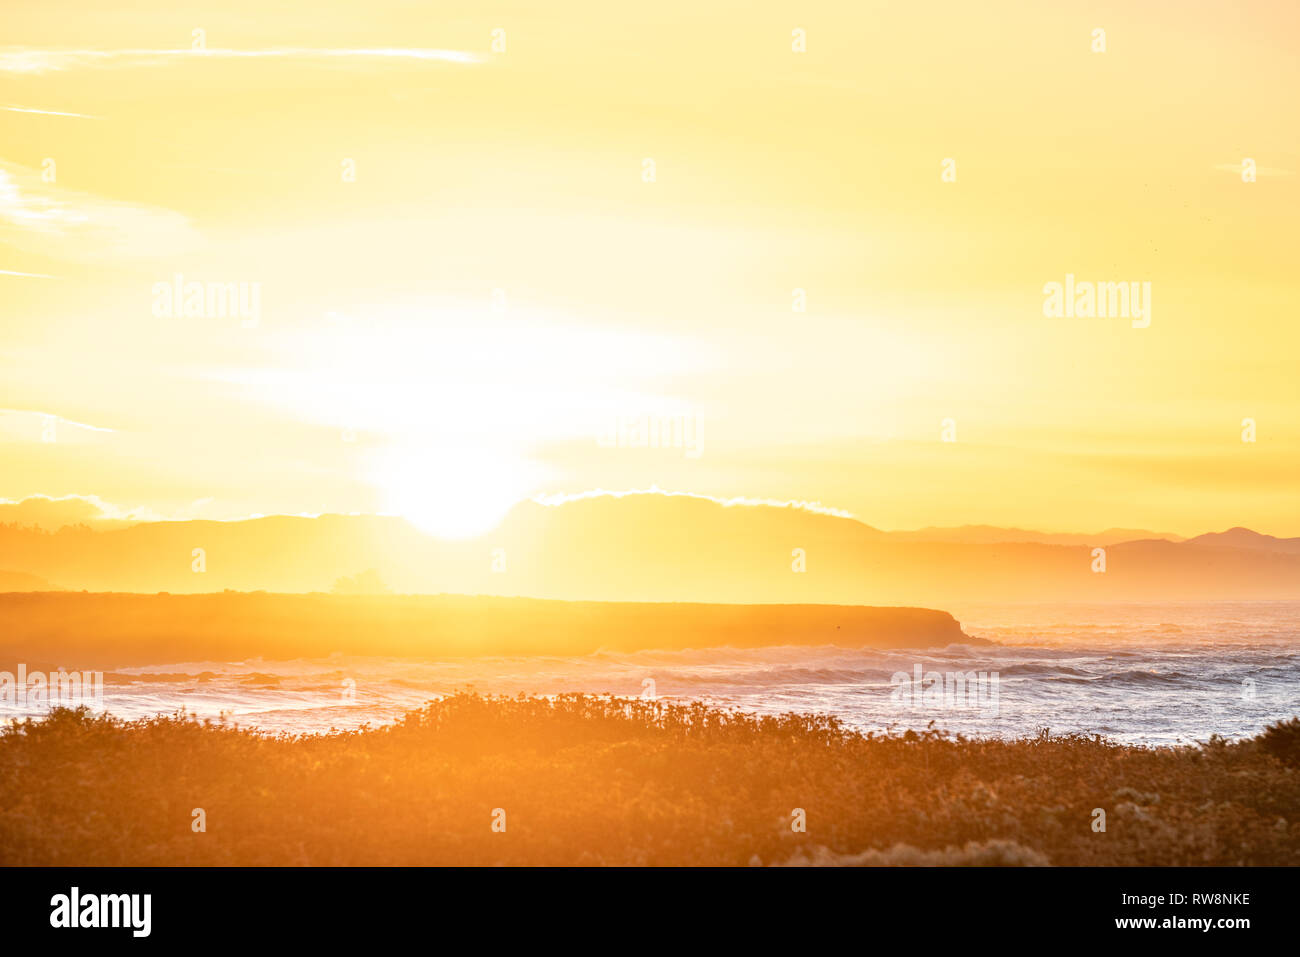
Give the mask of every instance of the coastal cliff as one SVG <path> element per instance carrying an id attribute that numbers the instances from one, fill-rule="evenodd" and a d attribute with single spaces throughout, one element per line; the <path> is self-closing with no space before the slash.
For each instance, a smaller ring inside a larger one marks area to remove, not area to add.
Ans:
<path id="1" fill-rule="evenodd" d="M 431 657 L 486 655 L 585 654 L 601 651 L 788 645 L 896 648 L 988 643 L 965 634 L 950 613 L 922 608 L 830 605 L 579 602 L 481 596 L 344 596 L 319 594 L 223 593 L 189 595 L 48 592 L 0 594 L 0 662 L 42 663 L 74 669 L 106 669 L 177 661 L 315 657 L 332 654 Z"/>

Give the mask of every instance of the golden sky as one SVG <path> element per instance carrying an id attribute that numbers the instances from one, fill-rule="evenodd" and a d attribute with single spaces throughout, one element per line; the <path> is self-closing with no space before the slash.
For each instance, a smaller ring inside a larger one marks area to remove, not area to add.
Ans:
<path id="1" fill-rule="evenodd" d="M 1283 2 L 587 3 L 193 3 L 6 0 L 0 88 L 0 497 L 88 495 L 140 516 L 227 518 L 266 513 L 395 512 L 448 536 L 482 531 L 522 496 L 655 487 L 717 496 L 819 501 L 882 528 L 985 523 L 1075 532 L 1122 526 L 1189 534 L 1236 525 L 1300 536 L 1300 309 L 1296 117 L 1300 115 L 1300 6 Z M 1044 316 L 1045 284 L 1076 282 L 1150 283 L 1150 319 Z M 168 314 L 158 299 L 179 273 L 184 283 L 245 285 L 249 316 Z M 682 447 L 642 448 L 624 427 L 649 415 L 682 427 Z"/>

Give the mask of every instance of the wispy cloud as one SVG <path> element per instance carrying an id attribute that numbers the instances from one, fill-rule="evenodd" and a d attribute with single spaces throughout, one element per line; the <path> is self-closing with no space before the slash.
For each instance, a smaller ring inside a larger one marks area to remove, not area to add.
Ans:
<path id="1" fill-rule="evenodd" d="M 849 519 L 857 518 L 849 511 L 827 506 L 815 501 L 789 500 L 741 496 L 726 498 L 697 493 L 663 490 L 654 485 L 649 488 L 618 491 L 597 489 L 576 493 L 539 494 L 533 497 L 533 501 L 546 506 L 557 506 L 576 501 L 598 498 L 612 498 L 619 499 L 632 496 L 654 496 L 688 498 L 712 502 L 725 507 L 765 507 L 788 508 L 824 515 Z"/>
<path id="2" fill-rule="evenodd" d="M 0 441 L 8 441 L 40 443 L 77 444 L 102 441 L 116 430 L 69 419 L 59 415 L 41 410 L 0 409 Z"/>
<path id="3" fill-rule="evenodd" d="M 46 110 L 35 108 L 9 105 L 2 108 L 4 111 L 20 113 L 74 118 L 97 119 L 101 119 L 102 117 L 81 113 Z"/>
<path id="4" fill-rule="evenodd" d="M 0 161 L 0 238 L 45 256 L 76 261 L 147 257 L 171 254 L 197 245 L 200 238 L 184 215 L 171 210 L 106 199 L 95 195 L 63 189 L 43 180 L 39 171 Z M 7 230 L 16 235 L 5 236 Z"/>
<path id="5" fill-rule="evenodd" d="M 435 61 L 469 64 L 481 62 L 481 57 L 470 52 L 432 48 L 318 48 L 286 47 L 261 49 L 212 48 L 208 49 L 130 49 L 108 50 L 73 49 L 58 50 L 19 48 L 0 48 L 0 72 L 33 74 L 92 67 L 130 67 L 157 66 L 188 61 L 273 58 L 329 61 L 341 59 Z"/>
<path id="6" fill-rule="evenodd" d="M 47 412 L 35 410 L 5 409 L 0 407 L 0 417 L 18 416 L 23 417 L 34 417 L 43 421 L 51 419 L 55 420 L 58 424 L 89 431 L 104 433 L 111 433 L 116 431 L 110 428 L 97 426 L 69 419 Z"/>
<path id="7" fill-rule="evenodd" d="M 40 274 L 0 269 L 0 275 L 6 276 L 26 278 L 54 279 L 59 277 L 46 274 Z"/>

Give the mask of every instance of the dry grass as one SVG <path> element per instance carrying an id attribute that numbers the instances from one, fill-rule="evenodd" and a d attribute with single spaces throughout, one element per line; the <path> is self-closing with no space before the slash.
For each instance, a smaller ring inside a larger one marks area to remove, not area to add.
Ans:
<path id="1" fill-rule="evenodd" d="M 589 696 L 501 699 L 462 694 L 429 705 L 392 727 L 320 736 L 275 738 L 178 715 L 133 723 L 66 710 L 0 731 L 0 863 L 45 865 L 644 864 L 854 863 L 877 864 L 1300 864 L 1300 770 L 1285 762 L 1277 731 L 1237 745 L 1215 740 L 1199 747 L 1144 749 L 1089 739 L 1045 736 L 1011 742 L 952 739 L 936 734 L 858 735 L 829 718 L 793 715 L 761 718 L 708 708 Z M 806 811 L 807 833 L 791 831 L 794 808 Z M 1107 811 L 1106 833 L 1092 831 L 1094 808 Z M 191 830 L 194 808 L 206 811 L 206 833 Z M 496 807 L 506 811 L 505 833 L 490 828 Z"/>

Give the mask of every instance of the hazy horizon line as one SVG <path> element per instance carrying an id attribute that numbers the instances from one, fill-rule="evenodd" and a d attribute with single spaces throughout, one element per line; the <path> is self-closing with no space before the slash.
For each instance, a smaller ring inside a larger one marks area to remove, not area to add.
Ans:
<path id="1" fill-rule="evenodd" d="M 710 502 L 723 508 L 790 509 L 854 522 L 868 529 L 887 535 L 956 532 L 985 529 L 1000 532 L 1024 533 L 1047 537 L 1082 537 L 1110 535 L 1119 532 L 1141 536 L 1131 540 L 1154 539 L 1179 543 L 1203 536 L 1240 530 L 1283 540 L 1297 536 L 1276 535 L 1240 524 L 1221 529 L 1210 529 L 1189 535 L 1180 533 L 1115 525 L 1101 530 L 1050 530 L 1017 524 L 1003 525 L 986 521 L 974 521 L 951 525 L 935 523 L 909 528 L 884 528 L 870 523 L 849 511 L 811 500 L 742 496 L 725 497 L 693 492 L 651 488 L 616 490 L 599 488 L 576 493 L 540 493 L 518 499 L 505 510 L 500 521 L 484 532 L 462 538 L 478 538 L 501 526 L 509 515 L 522 505 L 531 504 L 553 508 L 584 501 L 636 497 L 683 498 Z M 400 519 L 433 539 L 445 537 L 420 529 L 417 523 L 401 513 L 384 511 L 254 512 L 228 517 L 165 515 L 147 507 L 127 508 L 109 503 L 97 495 L 73 493 L 57 497 L 39 493 L 20 498 L 0 498 L 0 525 L 23 524 L 4 520 L 4 508 L 19 508 L 30 503 L 55 503 L 78 502 L 100 510 L 98 515 L 74 517 L 53 528 L 35 520 L 26 524 L 52 531 L 71 526 L 169 524 L 208 522 L 231 524 L 275 518 L 319 519 L 327 517 Z"/>

